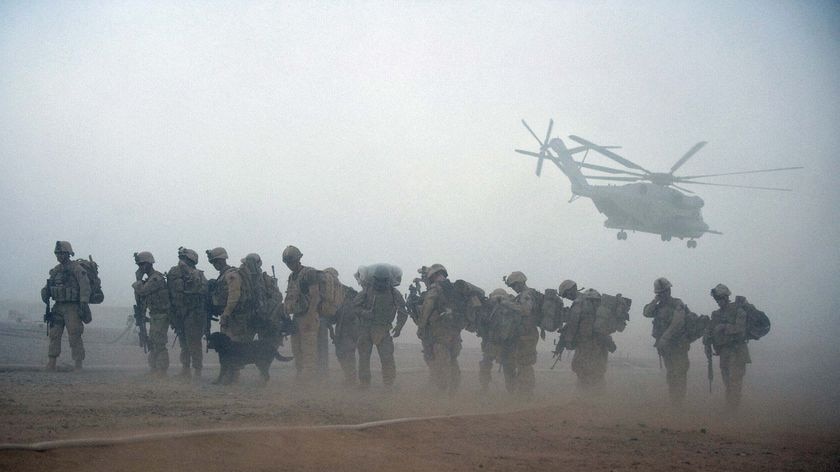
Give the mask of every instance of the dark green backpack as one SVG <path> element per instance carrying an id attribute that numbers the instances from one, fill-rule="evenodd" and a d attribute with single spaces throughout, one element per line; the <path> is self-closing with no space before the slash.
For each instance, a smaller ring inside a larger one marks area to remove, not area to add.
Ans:
<path id="1" fill-rule="evenodd" d="M 685 327 L 686 338 L 689 343 L 701 338 L 705 335 L 710 322 L 710 317 L 706 315 L 698 315 L 690 310 L 686 304 L 685 307 L 686 314 Z"/>
<path id="2" fill-rule="evenodd" d="M 746 311 L 747 315 L 747 323 L 746 334 L 748 339 L 757 340 L 769 333 L 771 327 L 771 323 L 768 317 L 763 311 L 759 310 L 753 305 L 747 301 L 745 297 L 741 296 L 736 296 L 735 303 Z"/>

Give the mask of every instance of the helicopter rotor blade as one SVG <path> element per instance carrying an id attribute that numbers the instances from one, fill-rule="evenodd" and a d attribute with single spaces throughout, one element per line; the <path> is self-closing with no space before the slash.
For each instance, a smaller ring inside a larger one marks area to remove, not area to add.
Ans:
<path id="1" fill-rule="evenodd" d="M 581 144 L 589 147 L 603 155 L 625 166 L 626 167 L 639 170 L 649 174 L 651 172 L 646 169 L 619 155 L 602 146 L 600 146 L 589 141 L 574 135 L 570 135 L 569 138 Z"/>
<path id="2" fill-rule="evenodd" d="M 644 180 L 646 179 L 638 177 L 605 176 L 590 176 L 584 175 L 584 178 L 589 179 L 600 180 L 619 181 L 634 182 Z"/>
<path id="3" fill-rule="evenodd" d="M 679 159 L 671 168 L 670 173 L 672 174 L 686 162 L 690 158 L 704 146 L 708 143 L 705 141 L 701 141 L 696 144 Z"/>
<path id="4" fill-rule="evenodd" d="M 581 167 L 592 169 L 614 174 L 627 174 L 642 177 L 645 175 L 625 170 L 616 169 L 598 165 L 581 162 L 577 164 Z"/>
<path id="5" fill-rule="evenodd" d="M 540 145 L 541 148 L 545 147 L 543 143 L 540 139 L 525 121 L 523 118 L 521 121 L 522 123 L 533 137 L 535 138 Z"/>
<path id="6" fill-rule="evenodd" d="M 737 188 L 754 189 L 764 190 L 781 191 L 793 191 L 792 189 L 767 187 L 749 186 L 739 185 L 725 184 L 711 183 L 707 182 L 687 181 L 680 181 L 681 184 L 692 184 L 712 186 L 727 187 Z"/>
<path id="7" fill-rule="evenodd" d="M 687 193 L 694 194 L 695 192 L 685 188 L 677 186 L 678 185 L 671 184 L 671 186 L 679 190 Z"/>
<path id="8" fill-rule="evenodd" d="M 747 171 L 725 173 L 713 174 L 702 175 L 684 176 L 680 176 L 677 178 L 681 181 L 685 181 L 686 179 L 690 179 L 710 177 L 724 176 L 731 175 L 737 175 L 757 173 L 762 173 L 780 171 L 794 170 L 799 169 L 805 168 L 801 166 L 797 166 L 795 167 L 778 168 L 770 169 L 766 169 Z"/>
<path id="9" fill-rule="evenodd" d="M 553 128 L 553 119 L 550 119 L 548 128 L 545 139 L 543 142 L 545 147 L 546 146 L 547 146 L 549 142 L 551 136 L 551 132 Z"/>

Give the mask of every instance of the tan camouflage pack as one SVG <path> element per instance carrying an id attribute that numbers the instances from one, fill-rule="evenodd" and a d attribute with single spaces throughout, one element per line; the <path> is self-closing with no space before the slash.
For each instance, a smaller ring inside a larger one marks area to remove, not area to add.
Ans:
<path id="1" fill-rule="evenodd" d="M 538 319 L 538 327 L 546 331 L 551 332 L 558 331 L 561 327 L 563 322 L 564 308 L 562 299 L 559 295 L 557 290 L 553 289 L 547 289 L 543 295 L 540 310 L 540 316 Z"/>
<path id="2" fill-rule="evenodd" d="M 336 275 L 330 271 L 318 271 L 318 280 L 319 292 L 321 300 L 319 306 L 319 314 L 322 316 L 333 317 L 344 302 L 345 296 L 345 290 L 343 286 Z"/>
<path id="3" fill-rule="evenodd" d="M 622 332 L 625 328 L 629 319 L 629 311 L 633 300 L 624 297 L 620 294 L 614 295 L 600 294 L 600 302 L 596 311 L 596 315 L 593 329 L 595 333 L 606 336 L 610 335 L 616 332 Z"/>

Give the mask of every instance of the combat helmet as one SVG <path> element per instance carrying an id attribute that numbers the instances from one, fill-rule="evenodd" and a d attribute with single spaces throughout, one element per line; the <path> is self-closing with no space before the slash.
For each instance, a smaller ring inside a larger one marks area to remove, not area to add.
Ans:
<path id="1" fill-rule="evenodd" d="M 183 257 L 189 260 L 194 264 L 198 264 L 198 254 L 193 250 L 182 247 L 179 247 L 178 252 L 178 256 L 179 258 Z"/>
<path id="2" fill-rule="evenodd" d="M 145 251 L 140 252 L 134 252 L 134 259 L 136 264 L 148 263 L 153 264 L 155 261 L 153 256 L 151 252 Z"/>
<path id="3" fill-rule="evenodd" d="M 56 241 L 54 252 L 55 254 L 62 253 L 67 253 L 72 256 L 74 253 L 70 242 L 66 241 Z"/>
<path id="4" fill-rule="evenodd" d="M 493 299 L 499 298 L 504 299 L 510 298 L 510 294 L 505 290 L 501 288 L 498 288 L 494 290 L 489 294 L 488 298 Z"/>
<path id="5" fill-rule="evenodd" d="M 328 273 L 337 278 L 339 277 L 339 273 L 336 268 L 331 267 L 330 267 L 323 269 L 324 274 L 325 273 Z"/>
<path id="6" fill-rule="evenodd" d="M 672 285 L 666 278 L 662 277 L 654 280 L 654 292 L 658 294 L 666 291 L 670 289 Z"/>
<path id="7" fill-rule="evenodd" d="M 288 245 L 285 249 L 282 254 L 282 259 L 284 263 L 296 262 L 300 260 L 303 255 L 301 251 L 296 247 L 292 245 Z"/>
<path id="8" fill-rule="evenodd" d="M 527 277 L 520 271 L 515 271 L 503 278 L 503 280 L 507 286 L 512 287 L 513 284 L 518 283 L 523 283 L 523 284 L 527 281 Z"/>
<path id="9" fill-rule="evenodd" d="M 445 267 L 441 264 L 436 263 L 429 266 L 426 272 L 425 277 L 429 280 L 431 280 L 433 276 L 439 272 L 443 273 L 444 277 L 448 277 L 448 273 Z"/>
<path id="10" fill-rule="evenodd" d="M 240 261 L 244 264 L 253 264 L 257 266 L 257 267 L 261 267 L 262 263 L 261 257 L 256 253 L 249 253 Z"/>
<path id="11" fill-rule="evenodd" d="M 731 295 L 731 291 L 725 284 L 719 284 L 712 288 L 710 292 L 712 297 L 716 299 L 721 298 L 726 298 Z"/>
<path id="12" fill-rule="evenodd" d="M 206 250 L 208 261 L 212 263 L 214 260 L 221 259 L 225 260 L 228 259 L 228 254 L 225 249 L 226 248 L 220 247 L 213 248 L 215 249 Z"/>
<path id="13" fill-rule="evenodd" d="M 562 298 L 568 291 L 577 291 L 577 286 L 576 282 L 567 279 L 560 284 L 558 288 L 558 293 Z"/>

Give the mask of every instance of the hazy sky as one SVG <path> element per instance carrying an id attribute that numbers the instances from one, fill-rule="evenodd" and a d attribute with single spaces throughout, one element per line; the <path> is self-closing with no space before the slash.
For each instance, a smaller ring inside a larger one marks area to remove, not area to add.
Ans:
<path id="1" fill-rule="evenodd" d="M 288 243 L 300 247 L 307 265 L 337 267 L 346 283 L 357 265 L 383 261 L 401 265 L 409 278 L 420 265 L 441 261 L 451 273 L 492 291 L 511 270 L 523 270 L 535 288 L 556 287 L 565 277 L 610 293 L 621 291 L 636 301 L 628 337 L 648 343 L 649 323 L 639 315 L 657 276 L 670 277 L 675 292 L 696 311 L 706 313 L 715 308 L 707 290 L 721 281 L 759 303 L 775 321 L 774 335 L 792 342 L 814 331 L 836 311 L 840 273 L 838 164 L 840 103 L 840 8 L 836 2 L 629 2 L 3 2 L 0 6 L 0 182 L 3 270 L 0 274 L 0 298 L 35 299 L 54 260 L 54 241 L 69 239 L 80 257 L 92 254 L 100 264 L 107 304 L 130 305 L 134 251 L 152 250 L 162 271 L 174 264 L 181 244 L 199 251 L 224 245 L 235 261 L 254 251 L 286 277 L 279 255 Z M 678 239 L 664 244 L 655 235 L 637 233 L 620 242 L 588 199 L 569 204 L 569 181 L 551 167 L 537 180 L 533 162 L 512 149 L 538 147 L 518 121 L 524 117 L 540 135 L 553 117 L 556 136 L 580 135 L 597 142 L 624 146 L 619 153 L 651 169 L 665 171 L 698 140 L 710 143 L 680 170 L 698 174 L 801 165 L 807 169 L 788 173 L 722 178 L 716 182 L 793 187 L 793 194 L 694 186 L 705 201 L 704 218 L 724 236 L 705 235 L 693 251 Z M 202 256 L 202 266 L 211 277 L 216 274 Z"/>

